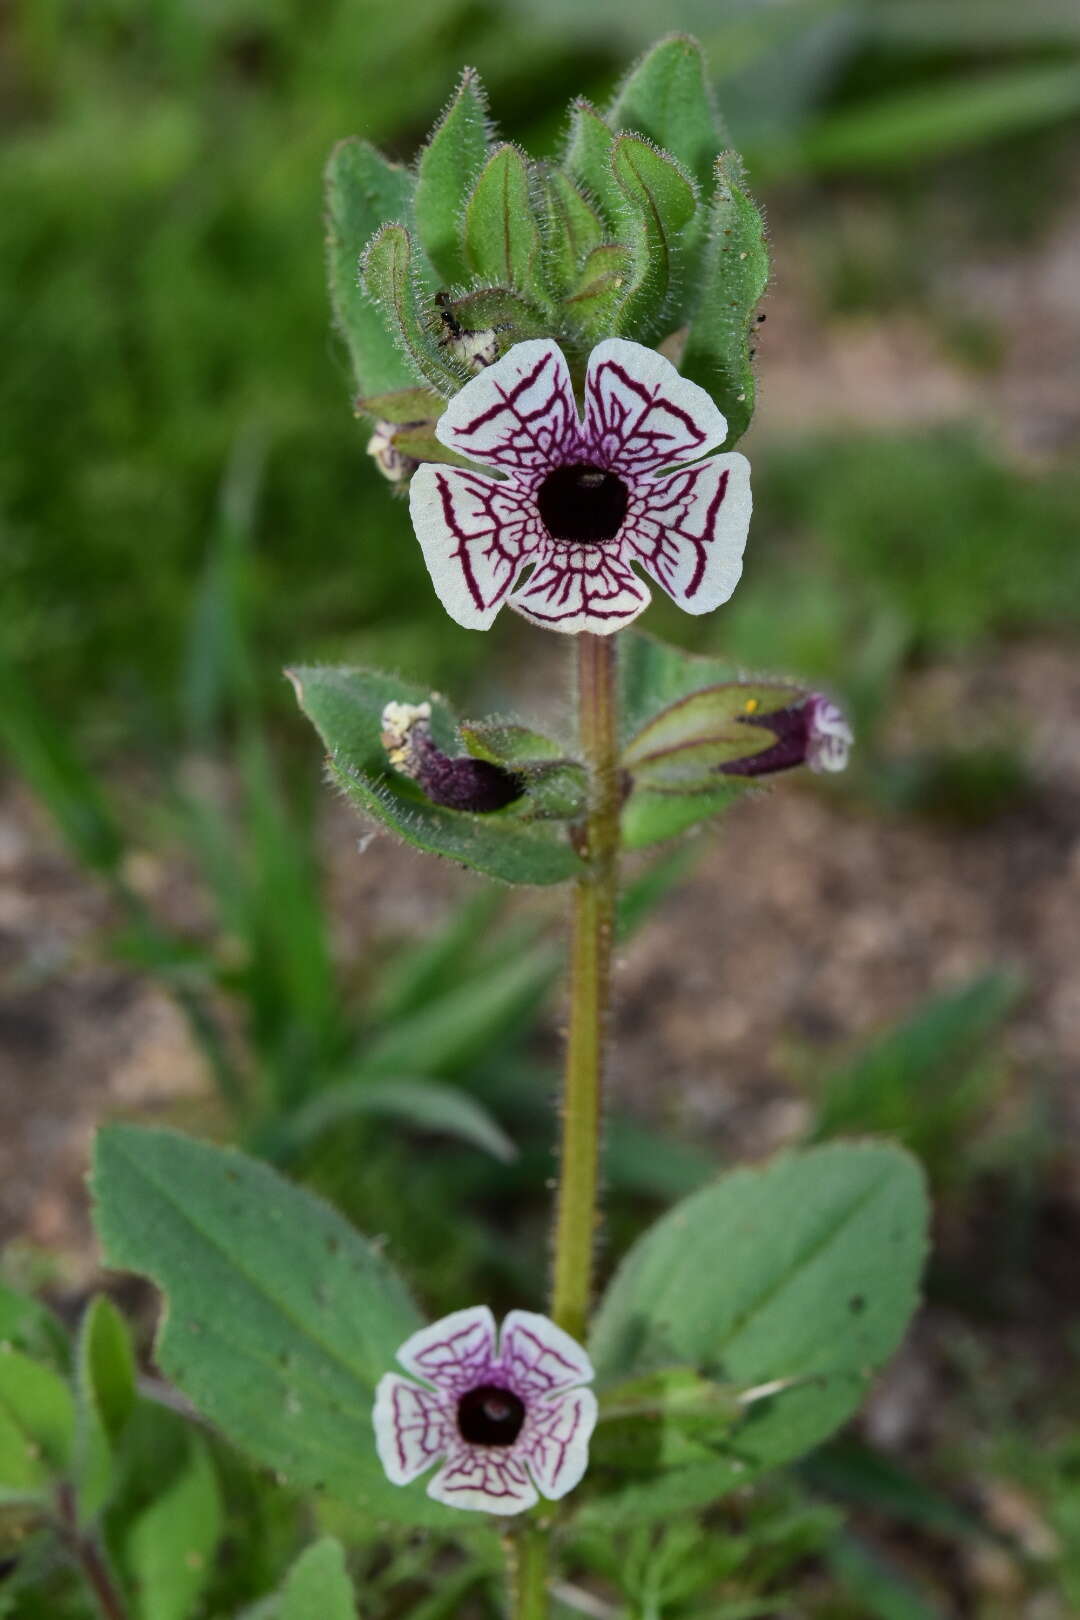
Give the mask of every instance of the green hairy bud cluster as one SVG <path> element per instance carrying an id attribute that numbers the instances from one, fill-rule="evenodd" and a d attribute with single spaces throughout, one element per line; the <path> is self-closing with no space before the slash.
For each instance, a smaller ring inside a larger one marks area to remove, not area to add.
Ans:
<path id="1" fill-rule="evenodd" d="M 630 71 L 604 114 L 582 99 L 573 103 L 560 162 L 540 162 L 494 135 L 480 78 L 470 68 L 413 166 L 394 165 L 360 137 L 337 145 L 327 168 L 328 266 L 335 321 L 351 355 L 357 411 L 379 423 L 401 452 L 414 460 L 454 460 L 431 431 L 445 400 L 519 341 L 546 336 L 560 343 L 579 381 L 590 349 L 604 337 L 619 336 L 662 349 L 684 374 L 708 390 L 728 420 L 730 448 L 749 425 L 755 399 L 749 336 L 769 274 L 763 222 L 713 104 L 700 45 L 680 34 L 658 42 Z"/>

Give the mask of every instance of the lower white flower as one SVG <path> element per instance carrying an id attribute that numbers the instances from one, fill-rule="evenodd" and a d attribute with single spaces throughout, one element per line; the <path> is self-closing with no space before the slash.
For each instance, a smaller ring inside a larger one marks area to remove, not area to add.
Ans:
<path id="1" fill-rule="evenodd" d="M 595 1376 L 588 1357 L 579 1344 L 542 1314 L 517 1310 L 508 1314 L 498 1335 L 491 1310 L 484 1306 L 457 1311 L 411 1336 L 397 1351 L 397 1359 L 420 1383 L 390 1371 L 377 1386 L 373 1419 L 378 1454 L 389 1479 L 398 1486 L 412 1483 L 436 1463 L 443 1463 L 428 1483 L 427 1495 L 450 1506 L 502 1515 L 520 1514 L 544 1498 L 560 1499 L 578 1484 L 587 1466 L 589 1441 L 597 1418 L 597 1401 L 586 1385 Z"/>

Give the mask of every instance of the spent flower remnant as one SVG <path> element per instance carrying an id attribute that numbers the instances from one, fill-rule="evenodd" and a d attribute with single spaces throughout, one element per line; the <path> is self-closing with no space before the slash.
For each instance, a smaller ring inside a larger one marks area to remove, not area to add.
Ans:
<path id="1" fill-rule="evenodd" d="M 488 629 L 505 601 L 533 623 L 564 632 L 610 634 L 634 620 L 650 601 L 650 591 L 631 565 L 637 564 L 690 614 L 708 613 L 730 597 L 739 579 L 751 510 L 749 464 L 739 453 L 707 456 L 727 439 L 727 421 L 706 392 L 655 351 L 623 339 L 607 339 L 592 350 L 585 379 L 583 420 L 578 415 L 570 372 L 560 347 L 546 338 L 522 342 L 466 384 L 450 402 L 434 430 L 443 445 L 496 474 L 425 462 L 410 485 L 411 518 L 436 590 L 449 615 L 467 628 Z"/>
<path id="2" fill-rule="evenodd" d="M 597 1398 L 585 1386 L 595 1374 L 585 1350 L 544 1315 L 520 1310 L 508 1313 L 498 1334 L 491 1310 L 483 1305 L 458 1311 L 410 1336 L 396 1356 L 413 1378 L 389 1371 L 377 1386 L 373 1421 L 378 1455 L 391 1482 L 407 1486 L 439 1461 L 442 1465 L 427 1486 L 428 1496 L 447 1505 L 499 1515 L 515 1515 L 535 1505 L 541 1497 L 560 1499 L 578 1484 L 586 1468 L 589 1442 L 597 1417 Z"/>
<path id="3" fill-rule="evenodd" d="M 517 775 L 491 762 L 466 756 L 451 756 L 439 747 L 431 731 L 431 703 L 411 704 L 392 700 L 384 707 L 381 718 L 381 740 L 390 763 L 396 770 L 416 782 L 430 802 L 457 810 L 478 813 L 495 811 L 520 798 L 525 788 L 524 781 Z"/>

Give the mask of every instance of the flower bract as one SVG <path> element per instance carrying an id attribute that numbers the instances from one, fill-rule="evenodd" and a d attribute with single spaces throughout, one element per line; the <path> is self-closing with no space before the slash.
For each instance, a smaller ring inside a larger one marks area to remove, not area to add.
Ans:
<path id="1" fill-rule="evenodd" d="M 639 567 L 689 613 L 708 613 L 730 597 L 739 579 L 751 512 L 749 464 L 738 452 L 709 456 L 727 437 L 727 421 L 704 390 L 685 378 L 660 353 L 624 339 L 607 339 L 592 350 L 586 371 L 583 419 L 579 417 L 567 361 L 553 340 L 524 341 L 467 383 L 451 400 L 434 430 L 442 444 L 490 472 L 430 463 L 421 464 L 409 486 L 412 521 L 437 593 L 452 618 L 468 628 L 488 629 L 504 602 L 536 624 L 564 632 L 612 633 L 637 618 L 651 599 Z"/>
<path id="2" fill-rule="evenodd" d="M 391 1482 L 403 1486 L 413 1481 L 439 1461 L 442 1465 L 427 1484 L 427 1495 L 450 1506 L 501 1515 L 519 1514 L 544 1498 L 561 1499 L 580 1481 L 587 1463 L 588 1443 L 598 1415 L 596 1397 L 585 1385 L 593 1379 L 593 1368 L 583 1348 L 546 1317 L 526 1311 L 509 1312 L 498 1334 L 491 1310 L 482 1306 L 458 1311 L 410 1336 L 396 1356 L 411 1378 L 390 1371 L 378 1383 L 373 1419 L 378 1455 Z"/>

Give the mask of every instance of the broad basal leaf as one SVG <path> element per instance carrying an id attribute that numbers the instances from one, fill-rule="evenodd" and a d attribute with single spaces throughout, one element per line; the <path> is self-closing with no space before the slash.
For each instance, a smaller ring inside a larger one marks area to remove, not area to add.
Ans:
<path id="1" fill-rule="evenodd" d="M 445 1525 L 451 1516 L 419 1493 L 401 1493 L 388 1484 L 375 1454 L 371 1420 L 374 1386 L 393 1362 L 396 1348 L 420 1323 L 416 1310 L 391 1265 L 330 1207 L 251 1158 L 167 1132 L 115 1125 L 98 1134 L 93 1175 L 97 1227 L 108 1265 L 149 1276 L 167 1296 L 156 1352 L 162 1370 L 236 1445 L 295 1485 L 327 1492 L 376 1517 Z"/>
<path id="2" fill-rule="evenodd" d="M 596 1318 L 590 1348 L 601 1388 L 672 1367 L 687 1367 L 732 1389 L 759 1392 L 729 1440 L 716 1443 L 714 1460 L 668 1471 L 657 1481 L 626 1486 L 612 1476 L 609 1494 L 586 1507 L 583 1517 L 603 1524 L 630 1523 L 701 1505 L 767 1468 L 790 1460 L 813 1448 L 858 1408 L 874 1370 L 895 1350 L 914 1308 L 927 1242 L 927 1203 L 922 1174 L 911 1156 L 885 1143 L 837 1144 L 779 1159 L 762 1168 L 733 1171 L 673 1208 L 634 1246 L 613 1279 Z"/>

